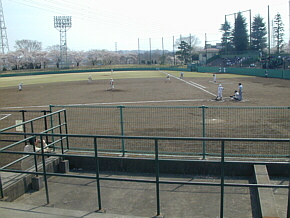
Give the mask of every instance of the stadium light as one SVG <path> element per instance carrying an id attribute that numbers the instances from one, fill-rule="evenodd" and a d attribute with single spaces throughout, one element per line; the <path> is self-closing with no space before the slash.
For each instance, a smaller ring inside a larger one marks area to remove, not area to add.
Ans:
<path id="1" fill-rule="evenodd" d="M 66 33 L 72 26 L 72 20 L 71 16 L 54 16 L 54 26 L 60 33 L 60 68 L 68 68 L 69 66 L 69 64 L 67 58 L 67 42 Z"/>

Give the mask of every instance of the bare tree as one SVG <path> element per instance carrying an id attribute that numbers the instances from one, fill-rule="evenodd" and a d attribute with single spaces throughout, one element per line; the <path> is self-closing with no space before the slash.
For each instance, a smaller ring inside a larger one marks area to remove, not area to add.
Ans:
<path id="1" fill-rule="evenodd" d="M 21 40 L 16 40 L 15 42 L 15 46 L 14 46 L 16 50 L 27 50 L 25 51 L 30 52 L 41 51 L 42 49 L 42 43 L 35 40 L 28 40 L 25 39 Z"/>
<path id="2" fill-rule="evenodd" d="M 51 60 L 55 63 L 57 68 L 59 68 L 60 56 L 60 54 L 59 45 L 52 45 L 54 46 L 50 46 L 45 49 L 48 51 L 47 58 Z"/>
<path id="3" fill-rule="evenodd" d="M 80 63 L 85 59 L 85 52 L 83 51 L 69 51 L 68 54 L 72 62 L 75 62 L 77 67 L 79 67 Z"/>
<path id="4" fill-rule="evenodd" d="M 13 52 L 9 52 L 7 55 L 7 59 L 9 63 L 13 65 L 15 70 L 21 69 L 20 68 L 20 67 L 24 62 L 25 64 L 25 59 L 24 52 L 20 50 Z M 12 68 L 13 70 L 13 67 Z"/>

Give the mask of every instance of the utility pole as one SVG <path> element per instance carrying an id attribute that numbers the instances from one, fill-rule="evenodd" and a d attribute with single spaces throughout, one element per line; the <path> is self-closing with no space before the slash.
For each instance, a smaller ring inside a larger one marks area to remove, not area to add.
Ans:
<path id="1" fill-rule="evenodd" d="M 69 66 L 69 64 L 67 58 L 67 44 L 66 31 L 70 29 L 72 25 L 72 21 L 71 16 L 54 16 L 54 26 L 60 33 L 60 67 L 63 68 L 68 68 Z"/>
<path id="2" fill-rule="evenodd" d="M 0 26 L 1 32 L 0 30 L 1 38 L 0 42 L 1 52 L 4 54 L 8 52 L 9 52 L 9 48 L 7 34 L 5 25 L 3 9 L 2 4 L 2 0 L 0 0 Z"/>

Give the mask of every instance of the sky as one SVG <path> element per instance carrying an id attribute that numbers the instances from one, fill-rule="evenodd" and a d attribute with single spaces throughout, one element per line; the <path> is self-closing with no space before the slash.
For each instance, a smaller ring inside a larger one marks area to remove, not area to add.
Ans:
<path id="1" fill-rule="evenodd" d="M 43 50 L 49 46 L 60 45 L 60 32 L 54 26 L 54 16 L 72 16 L 72 26 L 67 32 L 67 45 L 70 50 L 77 51 L 87 51 L 93 49 L 105 49 L 110 51 L 131 50 L 150 50 L 150 44 L 152 50 L 157 49 L 173 50 L 173 41 L 181 37 L 190 36 L 196 36 L 200 42 L 199 46 L 204 46 L 206 40 L 208 44 L 214 44 L 219 43 L 222 34 L 219 29 L 225 21 L 225 16 L 232 26 L 234 25 L 234 13 L 241 11 L 246 19 L 249 29 L 250 15 L 250 9 L 252 22 L 254 16 L 260 14 L 268 26 L 268 4 L 270 11 L 270 25 L 277 12 L 281 14 L 285 34 L 284 39 L 285 43 L 289 41 L 289 0 L 245 0 L 241 1 L 223 0 L 200 1 L 186 0 L 181 1 L 155 0 L 76 0 L 2 0 L 3 13 L 10 51 L 15 51 L 15 41 L 26 39 L 42 42 Z"/>

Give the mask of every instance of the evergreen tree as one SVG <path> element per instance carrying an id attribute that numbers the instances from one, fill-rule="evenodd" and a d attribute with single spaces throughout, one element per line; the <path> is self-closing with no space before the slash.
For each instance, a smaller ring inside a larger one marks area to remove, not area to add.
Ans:
<path id="1" fill-rule="evenodd" d="M 254 20 L 252 24 L 252 36 L 251 34 L 252 42 L 251 49 L 254 50 L 263 50 L 268 47 L 266 41 L 267 43 L 266 33 L 267 35 L 266 25 L 263 19 L 260 15 L 258 15 L 254 17 Z"/>
<path id="2" fill-rule="evenodd" d="M 233 38 L 233 44 L 235 48 L 236 51 L 244 51 L 248 49 L 248 40 L 247 25 L 245 21 L 245 18 L 243 17 L 241 12 L 240 11 L 237 15 L 237 17 L 235 20 L 235 26 L 232 34 Z"/>
<path id="3" fill-rule="evenodd" d="M 274 34 L 275 40 L 277 44 L 276 45 L 277 50 L 277 54 L 279 54 L 283 47 L 283 42 L 284 42 L 283 38 L 284 34 L 284 27 L 283 27 L 284 25 L 282 21 L 282 19 L 280 14 L 279 12 L 276 16 L 275 14 L 274 23 L 275 23 L 274 30 Z"/>
<path id="4" fill-rule="evenodd" d="M 185 64 L 191 61 L 191 49 L 192 49 L 190 45 L 186 42 L 185 41 L 181 41 L 178 48 L 180 50 L 175 53 L 179 56 L 176 57 L 178 58 Z"/>
<path id="5" fill-rule="evenodd" d="M 222 49 L 225 53 L 230 50 L 231 50 L 231 28 L 230 24 L 226 19 L 224 24 L 221 24 L 221 26 L 220 30 L 223 32 L 221 40 L 222 40 L 221 43 L 222 41 L 223 49 Z"/>

